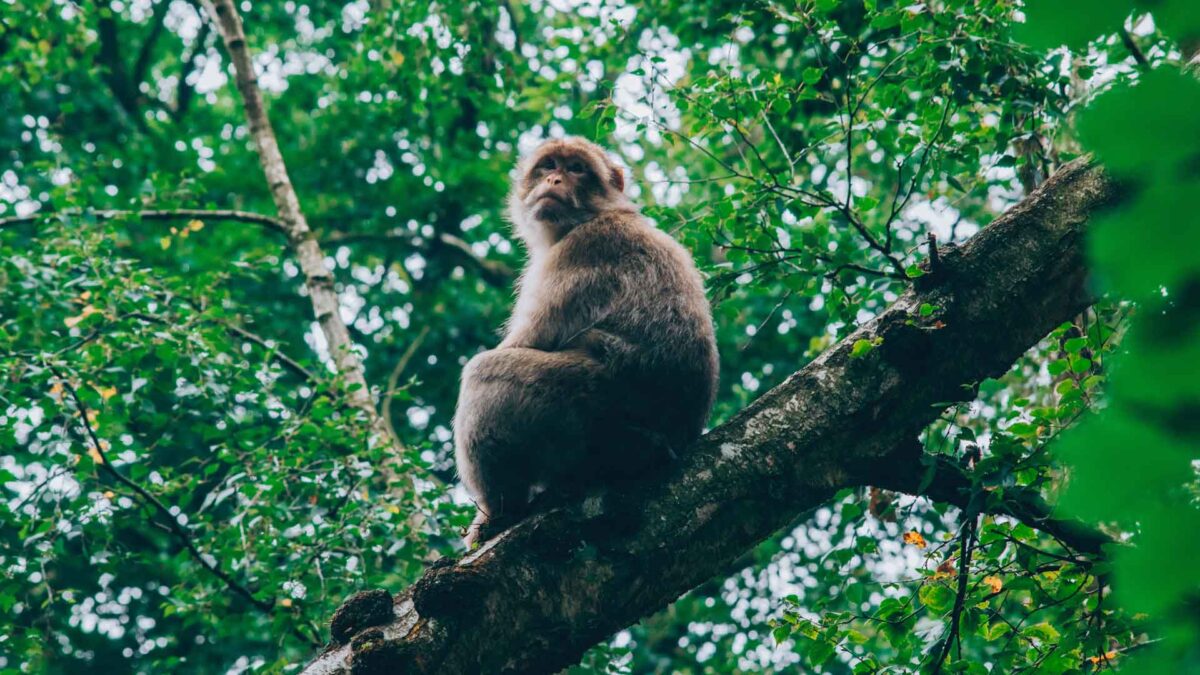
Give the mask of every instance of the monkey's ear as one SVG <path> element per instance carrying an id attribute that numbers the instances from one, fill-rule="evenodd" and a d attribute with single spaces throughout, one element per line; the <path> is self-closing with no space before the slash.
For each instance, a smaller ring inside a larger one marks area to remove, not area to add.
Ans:
<path id="1" fill-rule="evenodd" d="M 608 166 L 610 173 L 610 182 L 615 189 L 619 192 L 623 192 L 625 188 L 625 181 L 623 171 L 621 167 L 612 162 L 608 162 Z"/>

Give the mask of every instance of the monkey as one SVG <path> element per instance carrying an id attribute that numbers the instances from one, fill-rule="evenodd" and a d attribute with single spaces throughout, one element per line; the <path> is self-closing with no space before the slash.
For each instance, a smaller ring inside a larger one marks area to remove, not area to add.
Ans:
<path id="1" fill-rule="evenodd" d="M 463 370 L 453 426 L 457 469 L 478 510 L 464 538 L 469 549 L 487 531 L 529 515 L 531 499 L 547 489 L 564 495 L 638 476 L 683 449 L 703 431 L 717 389 L 718 357 L 711 312 L 701 276 L 689 252 L 671 236 L 657 229 L 626 196 L 623 171 L 599 146 L 577 137 L 548 140 L 517 164 L 508 204 L 507 216 L 528 254 L 518 282 L 515 304 L 499 346 L 472 357 Z"/>

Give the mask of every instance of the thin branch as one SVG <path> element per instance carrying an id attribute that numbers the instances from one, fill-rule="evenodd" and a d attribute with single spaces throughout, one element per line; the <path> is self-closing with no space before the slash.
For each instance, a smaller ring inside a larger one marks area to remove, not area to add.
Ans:
<path id="1" fill-rule="evenodd" d="M 466 241 L 448 233 L 438 233 L 437 238 L 438 243 L 444 248 L 455 252 L 462 258 L 475 266 L 485 279 L 494 285 L 506 287 L 515 279 L 516 274 L 512 268 L 501 262 L 486 259 L 477 255 Z"/>
<path id="2" fill-rule="evenodd" d="M 227 320 L 217 319 L 228 331 L 267 350 L 269 354 L 287 368 L 307 382 L 312 383 L 318 382 L 320 378 L 302 365 L 285 354 L 280 350 L 279 346 L 252 332 Z"/>
<path id="3" fill-rule="evenodd" d="M 400 357 L 388 378 L 386 392 L 381 402 L 381 410 L 384 424 L 391 436 L 398 439 L 392 420 L 391 409 L 392 402 L 398 390 L 398 385 L 400 378 L 430 332 L 430 325 L 425 325 L 411 342 Z"/>
<path id="4" fill-rule="evenodd" d="M 978 515 L 971 513 L 966 515 L 967 519 L 960 534 L 960 541 L 959 564 L 956 596 L 950 619 L 950 624 L 945 638 L 941 644 L 939 652 L 933 666 L 933 675 L 938 675 L 941 671 L 952 646 L 959 634 L 961 617 L 968 592 L 968 584 L 971 558 L 973 553 L 975 540 L 975 530 L 978 520 Z"/>
<path id="5" fill-rule="evenodd" d="M 187 220 L 243 222 L 262 226 L 276 233 L 288 236 L 287 226 L 280 219 L 267 215 L 237 210 L 178 209 L 162 210 L 92 210 L 70 209 L 56 212 L 39 212 L 25 216 L 0 218 L 0 229 L 16 226 L 36 223 L 46 218 L 61 216 L 88 216 L 103 220 L 126 218 L 137 218 L 147 221 L 164 221 Z M 499 287 L 508 287 L 516 276 L 515 271 L 506 264 L 476 255 L 469 244 L 460 238 L 447 233 L 439 233 L 436 237 L 434 245 L 425 248 L 439 247 L 451 252 L 478 270 L 486 281 Z M 416 236 L 408 234 L 333 233 L 321 238 L 324 242 L 335 245 L 380 241 L 406 241 L 411 245 Z"/>
<path id="6" fill-rule="evenodd" d="M 887 235 L 886 240 L 887 250 L 890 252 L 893 232 L 891 226 L 895 219 L 907 205 L 919 184 L 934 146 L 937 142 L 945 128 L 949 118 L 953 100 L 947 99 L 939 125 L 933 136 L 925 148 L 921 158 L 915 170 L 904 198 L 898 203 L 894 197 L 892 207 L 885 225 Z M 901 180 L 902 165 L 898 171 L 897 181 Z"/>
<path id="7" fill-rule="evenodd" d="M 436 234 L 433 240 L 426 240 L 418 235 L 405 231 L 394 231 L 382 233 L 335 232 L 321 235 L 320 240 L 333 246 L 375 242 L 384 243 L 399 242 L 427 253 L 439 249 L 447 251 L 467 263 L 477 271 L 485 281 L 494 286 L 507 289 L 518 274 L 510 267 L 502 262 L 488 259 L 477 255 L 466 241 L 456 236 L 446 233 Z"/>
<path id="8" fill-rule="evenodd" d="M 793 293 L 792 289 L 788 291 L 774 306 L 767 315 L 756 327 L 754 332 L 750 337 L 750 339 L 739 348 L 739 351 L 745 351 L 753 343 L 754 339 L 774 316 L 778 311 L 790 298 Z"/>
<path id="9" fill-rule="evenodd" d="M 191 54 L 186 58 L 184 66 L 181 71 L 177 87 L 176 102 L 172 114 L 176 121 L 182 119 L 186 114 L 194 97 L 195 91 L 195 83 L 188 83 L 188 79 L 196 70 L 199 66 L 199 58 L 207 52 L 207 41 L 211 28 L 211 24 L 204 21 L 195 40 Z"/>
<path id="10" fill-rule="evenodd" d="M 862 479 L 877 487 L 910 494 L 926 496 L 934 500 L 968 509 L 974 488 L 971 477 L 947 457 L 937 456 L 932 459 L 933 465 L 928 469 L 921 464 L 919 444 L 914 440 L 915 447 L 905 453 L 913 459 L 901 465 L 889 467 L 886 473 L 867 467 Z M 990 514 L 1010 516 L 1055 538 L 1064 548 L 1093 556 L 1101 556 L 1103 547 L 1117 543 L 1112 536 L 1078 521 L 1055 517 L 1052 508 L 1035 488 L 1009 487 L 1004 489 L 1001 501 L 984 510 Z"/>
<path id="11" fill-rule="evenodd" d="M 846 204 L 840 203 L 830 204 L 835 207 L 859 234 L 870 248 L 882 255 L 901 277 L 905 277 L 905 268 L 901 261 L 892 254 L 889 246 L 879 242 Z M 888 230 L 890 236 L 890 226 Z"/>
<path id="12" fill-rule="evenodd" d="M 90 411 L 80 398 L 76 389 L 65 376 L 56 369 L 51 368 L 73 400 L 79 413 L 82 424 L 99 460 L 96 463 L 101 470 L 118 482 L 134 492 L 159 515 L 159 519 L 166 528 L 200 565 L 236 593 L 244 598 L 261 611 L 270 613 L 274 606 L 274 600 L 263 600 L 256 598 L 250 590 L 235 580 L 218 565 L 210 560 L 197 546 L 190 532 L 181 525 L 168 507 L 143 487 L 125 476 L 113 467 L 102 443 L 98 437 L 89 419 Z"/>
<path id="13" fill-rule="evenodd" d="M 135 60 L 130 80 L 133 87 L 137 88 L 144 80 L 150 64 L 154 49 L 165 27 L 165 20 L 170 8 L 171 0 L 159 0 L 150 19 L 150 30 L 142 44 Z"/>
<path id="14" fill-rule="evenodd" d="M 1120 38 L 1123 44 L 1131 54 L 1139 66 L 1144 69 L 1148 70 L 1152 67 L 1147 58 L 1130 33 L 1123 25 L 1119 31 Z"/>
<path id="15" fill-rule="evenodd" d="M 25 216 L 0 218 L 0 229 L 12 226 L 34 223 L 50 217 L 73 216 L 89 216 L 104 220 L 127 218 L 138 218 L 142 220 L 161 221 L 188 220 L 220 220 L 244 222 L 263 226 L 278 233 L 287 234 L 287 230 L 282 221 L 273 217 L 245 211 L 233 210 L 180 209 L 164 210 L 90 210 L 70 209 L 56 212 L 39 212 Z"/>

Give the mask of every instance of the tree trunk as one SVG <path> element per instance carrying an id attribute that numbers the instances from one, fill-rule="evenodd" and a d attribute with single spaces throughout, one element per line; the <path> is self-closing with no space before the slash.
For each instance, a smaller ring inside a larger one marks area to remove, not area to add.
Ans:
<path id="1" fill-rule="evenodd" d="M 651 612 L 661 609 L 804 512 L 824 503 L 840 488 L 870 484 L 889 486 L 952 502 L 968 500 L 969 476 L 950 466 L 924 482 L 917 435 L 952 403 L 973 399 L 978 381 L 1003 374 L 1028 348 L 1089 304 L 1081 244 L 1085 222 L 1097 209 L 1115 200 L 1117 190 L 1101 170 L 1085 159 L 1066 166 L 1036 192 L 959 248 L 943 248 L 934 267 L 892 306 L 700 440 L 666 472 L 627 489 L 591 495 L 581 503 L 533 515 L 457 561 L 441 561 L 393 602 L 385 591 L 362 593 L 349 600 L 333 618 L 333 644 L 307 668 L 306 673 L 448 673 L 553 672 L 576 661 L 587 648 Z M 1107 537 L 1076 523 L 1054 520 L 1033 491 L 1014 491 L 982 508 L 1011 515 L 1085 550 L 1096 552 Z M 850 354 L 859 340 L 874 340 L 879 346 L 856 358 Z M 927 303 L 935 308 L 932 316 L 920 317 L 919 307 Z"/>
<path id="2" fill-rule="evenodd" d="M 343 379 L 350 404 L 362 411 L 371 426 L 382 432 L 381 419 L 377 413 L 365 377 L 360 357 L 339 312 L 339 304 L 332 273 L 325 265 L 325 257 L 300 207 L 298 196 L 292 184 L 264 103 L 246 41 L 241 19 L 232 0 L 202 0 L 208 14 L 218 29 L 234 67 L 235 82 L 242 99 L 244 111 L 279 218 L 304 278 L 315 316 L 338 374 Z"/>

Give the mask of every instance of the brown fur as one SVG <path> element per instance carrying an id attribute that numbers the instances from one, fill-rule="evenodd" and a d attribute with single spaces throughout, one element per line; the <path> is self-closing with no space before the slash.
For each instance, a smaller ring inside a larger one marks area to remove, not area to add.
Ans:
<path id="1" fill-rule="evenodd" d="M 466 539 L 470 545 L 488 519 L 510 521 L 526 514 L 532 491 L 539 488 L 567 491 L 639 474 L 659 456 L 679 451 L 702 432 L 715 392 L 718 364 L 710 312 L 700 276 L 687 250 L 646 221 L 623 193 L 623 173 L 598 146 L 577 138 L 547 141 L 519 165 L 508 208 L 517 235 L 524 240 L 529 254 L 505 337 L 496 349 L 479 354 L 465 366 L 454 425 L 458 471 L 480 509 Z"/>

